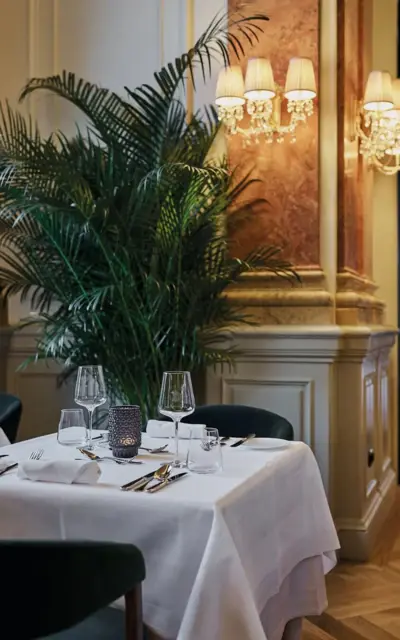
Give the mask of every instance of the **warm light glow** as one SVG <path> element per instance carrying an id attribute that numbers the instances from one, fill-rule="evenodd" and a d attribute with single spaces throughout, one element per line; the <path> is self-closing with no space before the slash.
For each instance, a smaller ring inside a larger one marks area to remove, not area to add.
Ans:
<path id="1" fill-rule="evenodd" d="M 399 78 L 392 81 L 392 95 L 394 107 L 395 108 L 387 110 L 384 114 L 384 118 L 389 118 L 397 120 L 400 120 L 400 80 Z"/>
<path id="2" fill-rule="evenodd" d="M 369 75 L 364 96 L 364 109 L 368 111 L 385 111 L 391 109 L 393 106 L 392 81 L 389 73 L 385 71 L 371 71 Z"/>
<path id="3" fill-rule="evenodd" d="M 400 154 L 400 147 L 393 147 L 389 149 L 385 151 L 385 153 L 390 156 L 399 156 Z"/>
<path id="4" fill-rule="evenodd" d="M 242 72 L 240 66 L 234 66 L 221 69 L 218 78 L 216 92 L 216 98 L 215 102 L 218 106 L 227 107 L 232 107 L 244 105 L 245 101 L 243 96 L 244 90 L 244 84 Z"/>
<path id="5" fill-rule="evenodd" d="M 254 58 L 249 60 L 245 80 L 245 90 L 244 95 L 248 100 L 255 101 L 263 101 L 272 99 L 276 94 L 275 86 L 272 68 L 270 61 L 263 58 Z"/>
<path id="6" fill-rule="evenodd" d="M 297 58 L 299 57 L 290 59 L 287 75 L 284 95 L 288 100 L 293 101 L 309 100 L 316 97 L 316 84 L 314 70 L 312 61 L 307 58 Z"/>
<path id="7" fill-rule="evenodd" d="M 384 71 L 374 70 L 369 75 L 366 86 L 363 105 L 359 110 L 356 116 L 355 126 L 356 134 L 360 142 L 359 149 L 360 154 L 365 158 L 369 167 L 376 170 L 385 175 L 393 175 L 400 171 L 400 79 L 393 80 L 388 72 Z"/>
<path id="8" fill-rule="evenodd" d="M 263 58 L 255 58 L 248 61 L 244 82 L 240 66 L 224 68 L 220 71 L 217 83 L 215 102 L 217 106 L 218 118 L 224 125 L 228 136 L 241 134 L 244 147 L 253 142 L 258 143 L 261 136 L 268 143 L 277 142 L 282 144 L 287 135 L 291 143 L 295 143 L 297 128 L 304 125 L 313 113 L 313 100 L 316 96 L 316 85 L 312 61 L 305 58 L 295 58 L 290 61 L 286 85 L 286 93 L 287 101 L 283 101 L 284 89 L 275 83 L 270 60 Z M 283 119 L 281 112 L 284 105 L 289 117 Z M 249 117 L 244 127 L 240 124 L 245 118 L 245 111 Z"/>

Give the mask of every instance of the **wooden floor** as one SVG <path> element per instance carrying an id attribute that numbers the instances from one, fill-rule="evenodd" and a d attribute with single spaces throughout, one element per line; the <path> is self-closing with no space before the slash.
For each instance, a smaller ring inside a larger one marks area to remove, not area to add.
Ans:
<path id="1" fill-rule="evenodd" d="M 341 563 L 327 578 L 327 586 L 329 607 L 321 617 L 305 622 L 302 640 L 376 640 L 400 640 L 400 492 L 395 509 L 382 534 L 380 545 L 370 562 L 366 564 Z"/>

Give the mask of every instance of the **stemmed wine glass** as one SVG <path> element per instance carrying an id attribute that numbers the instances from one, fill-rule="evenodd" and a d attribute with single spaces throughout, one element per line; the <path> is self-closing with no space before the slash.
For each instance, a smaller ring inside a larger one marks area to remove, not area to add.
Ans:
<path id="1" fill-rule="evenodd" d="M 179 433 L 178 435 L 179 422 L 185 417 L 193 413 L 195 409 L 195 402 L 190 373 L 186 371 L 177 371 L 173 372 L 163 372 L 162 384 L 158 407 L 160 414 L 167 416 L 173 420 L 175 429 L 174 430 L 175 444 L 174 459 L 172 465 L 176 467 L 184 466 L 179 457 Z"/>
<path id="2" fill-rule="evenodd" d="M 87 409 L 89 416 L 88 440 L 86 446 L 87 450 L 92 450 L 94 447 L 92 440 L 92 436 L 93 414 L 95 409 L 105 403 L 107 399 L 106 394 L 106 389 L 103 370 L 102 366 L 98 365 L 91 365 L 87 366 L 79 366 L 75 390 L 75 403 Z"/>

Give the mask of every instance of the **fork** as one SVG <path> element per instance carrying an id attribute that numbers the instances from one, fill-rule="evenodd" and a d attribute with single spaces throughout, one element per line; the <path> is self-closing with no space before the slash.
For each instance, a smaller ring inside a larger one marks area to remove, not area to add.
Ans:
<path id="1" fill-rule="evenodd" d="M 43 449 L 39 449 L 34 451 L 30 454 L 30 459 L 33 460 L 39 460 L 42 456 L 44 452 L 44 450 Z M 14 464 L 10 465 L 4 469 L 0 472 L 0 477 L 9 471 L 18 467 L 18 463 L 12 463 Z"/>
<path id="2" fill-rule="evenodd" d="M 33 460 L 40 460 L 44 453 L 44 449 L 40 449 L 33 451 L 30 456 L 30 459 Z"/>
<path id="3" fill-rule="evenodd" d="M 157 448 L 148 448 L 141 446 L 138 448 L 141 450 L 143 450 L 151 454 L 161 453 L 165 451 L 165 450 L 168 446 L 168 444 L 165 445 Z"/>
<path id="4" fill-rule="evenodd" d="M 105 460 L 109 460 L 114 462 L 117 464 L 142 464 L 142 461 L 135 460 L 121 459 L 109 456 L 99 456 L 89 451 L 79 447 L 79 452 L 91 459 L 99 462 Z"/>

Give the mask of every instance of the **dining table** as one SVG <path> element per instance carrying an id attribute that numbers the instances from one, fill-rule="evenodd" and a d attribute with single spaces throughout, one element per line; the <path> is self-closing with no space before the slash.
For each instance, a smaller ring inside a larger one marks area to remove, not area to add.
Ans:
<path id="1" fill-rule="evenodd" d="M 135 544 L 143 553 L 146 566 L 146 578 L 143 585 L 143 621 L 159 636 L 167 640 L 282 640 L 294 640 L 300 637 L 300 620 L 306 616 L 321 614 L 327 604 L 324 576 L 335 566 L 339 543 L 316 460 L 310 448 L 302 442 L 277 442 L 264 447 L 239 446 L 232 448 L 234 438 L 221 447 L 224 468 L 213 474 L 190 473 L 156 493 L 121 491 L 123 485 L 155 470 L 173 457 L 166 451 L 156 454 L 144 452 L 134 459 L 142 464 L 116 464 L 111 460 L 100 461 L 101 475 L 95 484 L 66 484 L 55 482 L 33 481 L 19 477 L 17 468 L 0 476 L 0 539 L 83 540 L 111 541 Z M 2 447 L 0 453 L 21 464 L 36 450 L 43 449 L 43 460 L 55 461 L 83 457 L 75 447 L 58 445 L 56 434 L 52 434 Z M 143 445 L 151 449 L 163 444 L 163 439 L 152 439 L 143 434 Z M 94 452 L 100 456 L 111 455 L 107 448 L 99 446 Z M 186 451 L 188 440 L 180 440 L 181 450 Z"/>

